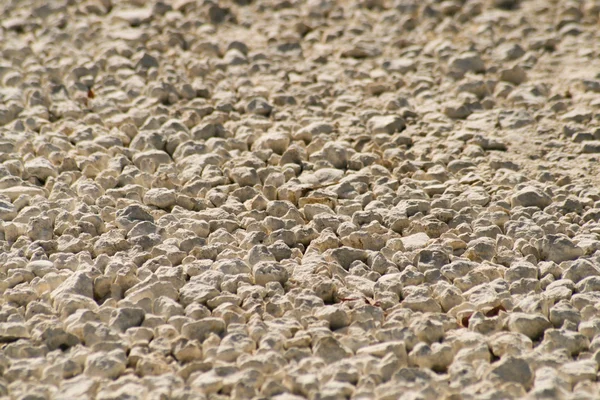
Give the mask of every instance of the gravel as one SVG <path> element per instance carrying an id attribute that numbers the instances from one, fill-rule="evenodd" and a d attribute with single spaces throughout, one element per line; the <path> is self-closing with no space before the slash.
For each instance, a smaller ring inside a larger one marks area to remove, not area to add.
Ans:
<path id="1" fill-rule="evenodd" d="M 172 0 L 9 0 L 0 2 L 0 318 L 0 399 L 382 399 L 593 399 L 600 393 L 600 5 L 597 0 L 548 2 L 541 0 L 305 0 Z"/>

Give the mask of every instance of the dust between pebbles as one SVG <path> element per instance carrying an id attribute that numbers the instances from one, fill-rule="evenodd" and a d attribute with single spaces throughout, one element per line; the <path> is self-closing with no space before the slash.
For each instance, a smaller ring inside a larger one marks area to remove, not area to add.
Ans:
<path id="1" fill-rule="evenodd" d="M 0 319 L 0 399 L 398 399 L 599 398 L 598 371 L 600 359 L 600 3 L 596 0 L 548 2 L 537 0 L 196 1 L 44 1 L 8 0 L 0 3 Z"/>

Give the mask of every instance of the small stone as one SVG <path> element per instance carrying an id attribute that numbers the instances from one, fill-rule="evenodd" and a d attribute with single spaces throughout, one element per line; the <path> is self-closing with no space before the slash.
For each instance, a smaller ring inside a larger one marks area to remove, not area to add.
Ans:
<path id="1" fill-rule="evenodd" d="M 504 110 L 499 112 L 498 117 L 498 122 L 500 126 L 504 129 L 519 129 L 535 123 L 534 119 L 528 111 L 524 110 Z"/>
<path id="2" fill-rule="evenodd" d="M 524 69 L 518 65 L 516 65 L 511 68 L 501 70 L 500 75 L 500 80 L 511 83 L 515 85 L 519 85 L 523 83 L 527 80 L 527 75 Z"/>
<path id="3" fill-rule="evenodd" d="M 327 363 L 332 363 L 352 356 L 352 352 L 344 346 L 337 340 L 331 336 L 325 336 L 317 339 L 313 345 L 313 353 L 315 356 L 320 358 Z"/>
<path id="4" fill-rule="evenodd" d="M 577 283 L 584 279 L 588 277 L 595 276 L 600 276 L 600 267 L 599 267 L 588 260 L 582 259 L 578 259 L 562 273 L 562 279 L 568 279 L 575 283 Z"/>
<path id="5" fill-rule="evenodd" d="M 584 250 L 580 247 L 576 246 L 572 240 L 565 235 L 558 234 L 560 235 L 546 235 L 542 242 L 542 256 L 544 259 L 558 263 L 578 258 L 584 255 Z"/>
<path id="6" fill-rule="evenodd" d="M 15 206 L 9 202 L 0 199 L 0 220 L 5 221 L 10 221 L 14 219 L 17 215 L 17 210 Z"/>
<path id="7" fill-rule="evenodd" d="M 496 243 L 494 239 L 486 237 L 483 237 L 470 241 L 468 245 L 464 255 L 471 260 L 480 262 L 484 260 L 491 261 L 496 253 Z"/>
<path id="8" fill-rule="evenodd" d="M 123 20 L 130 24 L 132 26 L 138 26 L 142 24 L 150 21 L 152 17 L 152 8 L 126 8 L 118 10 L 113 13 L 113 18 Z M 145 52 L 144 55 L 148 55 Z"/>
<path id="9" fill-rule="evenodd" d="M 581 153 L 587 154 L 591 154 L 600 153 L 600 141 L 596 140 L 591 140 L 593 141 L 587 141 L 581 144 Z"/>
<path id="10" fill-rule="evenodd" d="M 181 304 L 185 307 L 193 303 L 205 304 L 209 300 L 219 295 L 219 291 L 214 287 L 201 282 L 193 278 L 181 288 L 179 294 Z"/>
<path id="11" fill-rule="evenodd" d="M 544 331 L 552 326 L 549 320 L 541 314 L 529 314 L 517 312 L 514 312 L 509 314 L 508 323 L 508 328 L 513 332 L 517 332 L 523 334 L 533 340 L 537 339 L 543 335 Z"/>
<path id="12" fill-rule="evenodd" d="M 524 49 L 517 43 L 512 43 L 506 42 L 496 47 L 495 53 L 504 61 L 512 61 L 522 57 L 526 53 Z"/>
<path id="13" fill-rule="evenodd" d="M 158 68 L 159 66 L 158 60 L 156 58 L 145 52 L 140 56 L 142 57 L 138 56 L 138 60 L 136 64 L 136 69 L 141 69 Z"/>
<path id="14" fill-rule="evenodd" d="M 94 298 L 94 289 L 93 280 L 87 272 L 79 271 L 72 274 L 51 293 L 51 298 L 56 298 L 64 294 L 70 293 L 71 294 L 81 295 L 90 298 Z"/>
<path id="15" fill-rule="evenodd" d="M 467 72 L 480 73 L 485 71 L 485 65 L 483 61 L 479 55 L 475 52 L 466 52 L 451 58 L 448 63 L 449 71 L 450 75 L 458 79 L 463 77 Z"/>
<path id="16" fill-rule="evenodd" d="M 273 262 L 261 262 L 253 266 L 252 270 L 254 278 L 255 283 L 259 285 L 264 286 L 270 282 L 278 282 L 284 285 L 288 278 L 288 271 L 281 265 L 277 263 Z"/>
<path id="17" fill-rule="evenodd" d="M 114 314 L 111 318 L 108 325 L 120 331 L 123 332 L 132 327 L 140 326 L 144 322 L 145 311 L 140 308 L 126 307 L 128 308 L 119 308 Z"/>
<path id="18" fill-rule="evenodd" d="M 42 181 L 46 181 L 50 177 L 56 177 L 58 174 L 56 168 L 46 158 L 38 157 L 26 162 L 24 168 L 27 175 L 33 177 L 37 178 Z"/>
<path id="19" fill-rule="evenodd" d="M 225 323 L 221 318 L 209 317 L 201 320 L 184 324 L 181 329 L 182 336 L 188 339 L 202 342 L 212 333 L 219 335 L 225 331 L 226 327 Z"/>
<path id="20" fill-rule="evenodd" d="M 580 361 L 575 361 L 567 363 L 561 366 L 559 370 L 562 376 L 564 376 L 571 385 L 575 386 L 577 383 L 587 381 L 595 381 L 598 370 L 598 364 L 593 360 L 582 360 Z"/>
<path id="21" fill-rule="evenodd" d="M 327 321 L 329 324 L 329 328 L 333 331 L 348 326 L 350 322 L 350 317 L 346 311 L 338 307 L 332 306 L 326 306 L 316 311 L 315 315 L 318 319 Z"/>
<path id="22" fill-rule="evenodd" d="M 417 250 L 426 246 L 430 239 L 430 238 L 425 232 L 420 232 L 401 238 L 402 245 L 406 251 L 412 251 Z"/>
<path id="23" fill-rule="evenodd" d="M 290 138 L 286 135 L 282 133 L 270 133 L 262 136 L 252 144 L 252 150 L 256 150 L 269 149 L 278 154 L 283 154 L 287 149 L 290 143 Z"/>
<path id="24" fill-rule="evenodd" d="M 572 356 L 576 355 L 589 348 L 589 340 L 583 335 L 573 330 L 577 329 L 575 327 L 571 329 L 548 329 L 544 334 L 544 338 L 541 345 L 548 351 L 552 351 L 560 349 L 562 350 L 566 350 L 567 354 Z"/>
<path id="25" fill-rule="evenodd" d="M 80 341 L 76 336 L 71 333 L 67 332 L 61 328 L 47 328 L 42 334 L 41 338 L 51 352 L 52 351 L 58 349 L 64 351 L 80 343 Z"/>
<path id="26" fill-rule="evenodd" d="M 581 321 L 581 315 L 577 309 L 576 309 L 570 304 L 564 300 L 559 302 L 552 307 L 549 312 L 549 319 L 553 326 L 559 328 L 564 325 L 565 321 L 569 321 L 573 323 L 577 326 Z"/>
<path id="27" fill-rule="evenodd" d="M 516 193 L 510 199 L 512 207 L 520 206 L 525 207 L 537 207 L 543 209 L 550 205 L 552 203 L 552 199 L 545 193 L 541 190 L 535 187 L 531 186 L 527 186 Z"/>
<path id="28" fill-rule="evenodd" d="M 87 376 L 110 379 L 116 379 L 125 371 L 127 359 L 125 353 L 121 350 L 114 350 L 108 353 L 95 353 L 88 356 L 85 363 L 85 368 L 84 372 Z"/>
<path id="29" fill-rule="evenodd" d="M 262 183 L 257 173 L 256 169 L 248 167 L 237 167 L 231 170 L 230 175 L 234 182 L 241 186 L 252 186 Z"/>
<path id="30" fill-rule="evenodd" d="M 169 208 L 175 205 L 177 197 L 175 191 L 169 189 L 161 188 L 155 188 L 147 191 L 144 197 L 144 203 L 147 205 L 153 206 L 164 209 Z"/>
<path id="31" fill-rule="evenodd" d="M 532 340 L 523 334 L 514 332 L 498 332 L 490 339 L 489 343 L 492 353 L 497 357 L 503 358 L 505 355 L 518 356 L 532 350 L 533 344 Z"/>
<path id="32" fill-rule="evenodd" d="M 538 279 L 538 271 L 535 265 L 526 261 L 517 261 L 512 263 L 508 269 L 504 273 L 504 278 L 509 282 L 515 282 L 521 279 Z"/>
<path id="33" fill-rule="evenodd" d="M 362 59 L 366 58 L 375 57 L 381 54 L 381 50 L 374 44 L 363 41 L 359 41 L 351 45 L 350 45 L 341 53 L 342 57 L 348 57 L 358 59 Z"/>
<path id="34" fill-rule="evenodd" d="M 390 135 L 396 132 L 399 132 L 405 129 L 405 122 L 402 117 L 398 116 L 388 115 L 390 116 L 380 116 L 372 117 L 367 123 L 368 128 L 372 134 L 384 133 Z"/>
<path id="35" fill-rule="evenodd" d="M 591 110 L 584 108 L 575 108 L 575 109 L 561 116 L 561 120 L 566 122 L 570 122 L 585 123 L 590 121 L 592 117 L 593 113 Z"/>
<path id="36" fill-rule="evenodd" d="M 329 142 L 323 147 L 322 151 L 325 159 L 328 161 L 336 168 L 342 169 L 346 167 L 347 163 L 347 152 L 346 148 L 334 142 Z"/>
<path id="37" fill-rule="evenodd" d="M 324 255 L 340 265 L 345 269 L 349 268 L 351 263 L 356 260 L 366 261 L 367 257 L 366 251 L 349 247 L 342 247 L 326 251 Z"/>
<path id="38" fill-rule="evenodd" d="M 467 106 L 460 102 L 455 101 L 445 104 L 443 110 L 444 114 L 450 118 L 457 119 L 464 119 L 468 117 L 472 112 Z"/>
<path id="39" fill-rule="evenodd" d="M 272 112 L 273 108 L 265 99 L 261 98 L 255 98 L 248 102 L 246 108 L 246 112 L 258 115 L 264 116 L 268 116 Z"/>
<path id="40" fill-rule="evenodd" d="M 373 356 L 379 358 L 383 358 L 390 354 L 394 355 L 399 361 L 405 365 L 408 360 L 405 341 L 391 341 L 389 342 L 381 343 L 367 346 L 361 348 L 357 351 L 357 355 L 368 355 Z"/>
<path id="41" fill-rule="evenodd" d="M 25 324 L 17 322 L 0 322 L 0 342 L 4 343 L 11 342 L 21 339 L 27 339 L 31 336 Z"/>
<path id="42" fill-rule="evenodd" d="M 507 356 L 498 362 L 491 365 L 491 367 L 486 376 L 487 379 L 503 383 L 514 382 L 522 385 L 526 390 L 530 389 L 533 383 L 534 375 L 531 368 L 527 362 L 523 359 L 511 356 Z"/>
<path id="43" fill-rule="evenodd" d="M 154 218 L 141 206 L 137 205 L 130 205 L 116 212 L 116 216 L 115 221 L 117 225 L 120 229 L 130 230 L 134 226 L 141 221 L 145 221 L 154 222 Z"/>

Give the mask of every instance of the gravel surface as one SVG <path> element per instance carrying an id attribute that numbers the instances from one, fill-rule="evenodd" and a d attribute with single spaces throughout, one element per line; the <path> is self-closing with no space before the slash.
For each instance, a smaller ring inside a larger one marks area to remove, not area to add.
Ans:
<path id="1" fill-rule="evenodd" d="M 1 0 L 0 11 L 0 399 L 176 399 L 589 399 L 600 398 L 600 15 L 599 0 L 231 0 Z"/>

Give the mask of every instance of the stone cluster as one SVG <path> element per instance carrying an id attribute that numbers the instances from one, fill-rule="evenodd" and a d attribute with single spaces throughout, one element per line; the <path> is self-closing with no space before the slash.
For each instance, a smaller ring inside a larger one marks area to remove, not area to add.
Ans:
<path id="1" fill-rule="evenodd" d="M 253 0 L 5 0 L 0 4 L 0 399 L 37 400 L 48 399 L 280 399 L 594 399 L 600 392 L 600 2 L 596 0 Z"/>

